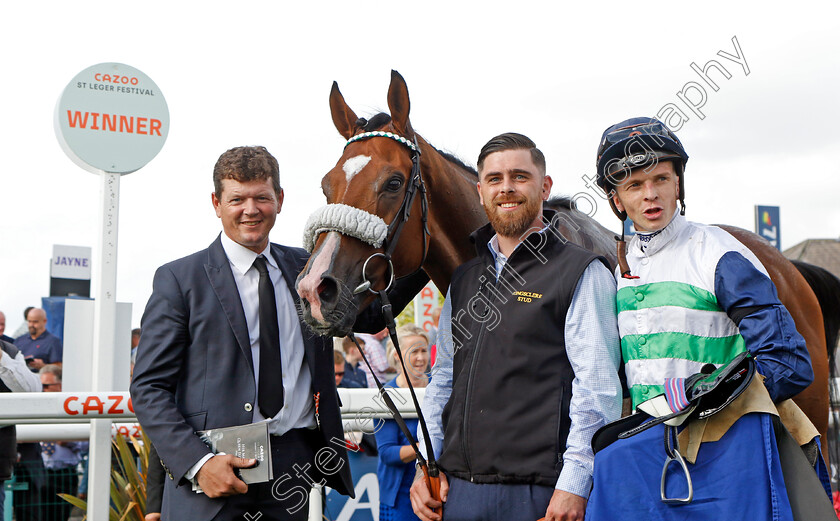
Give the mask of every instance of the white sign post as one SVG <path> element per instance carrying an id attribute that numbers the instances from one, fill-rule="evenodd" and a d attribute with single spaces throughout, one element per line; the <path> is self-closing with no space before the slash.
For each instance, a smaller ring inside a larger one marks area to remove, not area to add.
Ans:
<path id="1" fill-rule="evenodd" d="M 102 63 L 88 68 L 76 75 L 65 88 L 57 104 L 55 114 L 55 129 L 60 144 L 70 159 L 82 168 L 100 176 L 100 219 L 95 280 L 96 284 L 92 362 L 92 390 L 97 391 L 110 391 L 115 365 L 116 281 L 120 176 L 136 171 L 153 159 L 162 148 L 169 131 L 169 113 L 164 97 L 155 83 L 141 71 L 121 63 Z M 111 419 L 93 419 L 91 425 L 87 520 L 92 521 L 107 521 L 109 500 Z"/>

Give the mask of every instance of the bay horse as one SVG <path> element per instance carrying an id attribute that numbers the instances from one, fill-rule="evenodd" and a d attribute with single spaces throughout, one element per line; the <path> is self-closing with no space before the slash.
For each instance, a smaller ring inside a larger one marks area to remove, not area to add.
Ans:
<path id="1" fill-rule="evenodd" d="M 393 276 L 402 277 L 422 268 L 441 291 L 446 292 L 454 269 L 476 255 L 468 236 L 487 221 L 476 190 L 477 172 L 453 156 L 438 150 L 414 131 L 409 121 L 410 103 L 407 86 L 401 75 L 393 70 L 387 97 L 390 114 L 379 113 L 369 120 L 357 117 L 333 82 L 329 100 L 333 123 L 347 143 L 335 166 L 320 182 L 328 205 L 311 216 L 304 239 L 313 254 L 296 281 L 305 321 L 319 334 L 342 336 L 350 331 L 357 312 L 376 298 L 373 290 L 385 288 Z M 742 229 L 720 226 L 755 253 L 775 283 L 780 299 L 792 315 L 797 328 L 806 340 L 814 372 L 814 382 L 794 399 L 826 440 L 829 405 L 829 359 L 821 303 L 800 271 L 762 237 Z M 554 199 L 549 205 L 558 211 L 559 231 L 565 238 L 607 258 L 615 267 L 616 259 L 614 234 L 580 211 L 567 199 Z M 392 251 L 392 267 L 383 258 L 384 247 Z M 840 310 L 835 306 L 831 311 L 833 317 L 840 316 Z M 368 232 L 372 229 L 379 229 L 375 238 Z M 420 195 L 409 197 L 411 189 Z"/>

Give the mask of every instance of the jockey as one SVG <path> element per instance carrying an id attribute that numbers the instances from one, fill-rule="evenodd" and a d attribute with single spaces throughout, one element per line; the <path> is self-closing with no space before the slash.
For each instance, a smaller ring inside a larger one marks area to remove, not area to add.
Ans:
<path id="1" fill-rule="evenodd" d="M 666 377 L 680 383 L 712 364 L 718 368 L 747 351 L 754 359 L 758 374 L 749 389 L 750 398 L 735 400 L 727 413 L 708 418 L 700 429 L 683 427 L 676 443 L 677 461 L 664 441 L 663 424 L 610 444 L 596 455 L 594 485 L 587 511 L 587 520 L 615 519 L 617 514 L 630 519 L 794 519 L 797 501 L 790 501 L 778 448 L 780 424 L 774 403 L 793 404 L 786 400 L 804 390 L 814 379 L 807 350 L 764 267 L 751 251 L 722 229 L 685 220 L 685 167 L 689 157 L 676 135 L 656 118 L 632 118 L 609 127 L 602 136 L 597 159 L 597 183 L 609 196 L 611 208 L 622 221 L 631 218 L 637 233 L 627 244 L 619 243 L 617 310 L 623 362 L 633 407 L 655 416 L 680 410 L 679 404 L 659 415 L 651 405 L 663 394 Z M 800 445 L 808 444 L 826 488 L 827 478 L 812 425 L 808 424 L 796 438 Z M 792 416 L 801 423 L 803 415 L 792 412 L 781 417 Z"/>

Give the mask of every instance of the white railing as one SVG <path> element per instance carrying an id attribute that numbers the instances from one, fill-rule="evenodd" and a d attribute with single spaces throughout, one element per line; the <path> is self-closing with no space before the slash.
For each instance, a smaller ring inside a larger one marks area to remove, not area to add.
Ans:
<path id="1" fill-rule="evenodd" d="M 136 420 L 133 405 L 128 392 L 63 392 L 59 393 L 0 393 L 0 424 L 25 423 L 55 423 L 68 422 L 75 423 L 86 422 L 92 419 Z M 342 416 L 345 420 L 357 418 L 389 418 L 390 415 L 376 389 L 338 389 Z M 408 390 L 404 389 L 387 389 L 388 393 L 402 415 L 407 418 L 417 418 Z M 424 389 L 416 389 L 418 400 L 422 403 Z"/>
<path id="2" fill-rule="evenodd" d="M 0 425 L 16 424 L 18 442 L 74 440 L 85 440 L 90 438 L 92 429 L 91 420 L 118 420 L 113 422 L 109 421 L 112 436 L 118 434 L 138 434 L 139 430 L 129 392 L 63 392 L 59 393 L 0 393 Z M 391 417 L 376 389 L 339 389 L 342 419 L 345 431 L 372 431 L 374 419 Z M 407 389 L 387 389 L 388 393 L 402 416 L 409 419 L 418 417 Z M 91 465 L 88 486 L 101 480 L 110 481 L 110 474 L 100 476 Z M 314 502 L 310 507 L 310 520 L 321 520 L 320 510 Z M 422 403 L 424 389 L 417 389 L 418 400 Z M 320 502 L 320 493 L 313 493 L 310 497 L 317 496 Z"/>

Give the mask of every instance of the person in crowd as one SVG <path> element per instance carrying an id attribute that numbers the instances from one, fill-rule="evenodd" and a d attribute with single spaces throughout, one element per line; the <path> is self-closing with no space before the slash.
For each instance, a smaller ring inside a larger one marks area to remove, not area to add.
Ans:
<path id="1" fill-rule="evenodd" d="M 655 416 L 690 411 L 687 383 L 748 354 L 754 358 L 758 374 L 739 398 L 724 396 L 717 401 L 723 412 L 681 425 L 679 438 L 673 428 L 661 422 L 633 436 L 615 440 L 597 453 L 595 461 L 595 483 L 586 514 L 587 521 L 625 519 L 690 520 L 723 519 L 763 520 L 826 519 L 814 513 L 820 506 L 833 519 L 827 490 L 820 486 L 814 464 L 828 485 L 813 426 L 800 414 L 787 415 L 781 403 L 805 389 L 814 379 L 808 351 L 764 266 L 748 248 L 721 228 L 687 221 L 684 214 L 686 151 L 675 133 L 658 120 L 639 116 L 608 127 L 602 135 L 597 154 L 597 180 L 620 220 L 632 219 L 637 234 L 626 244 L 626 257 L 619 251 L 617 306 L 622 354 L 633 408 Z M 792 481 L 803 485 L 809 478 L 813 484 L 798 501 L 790 501 L 787 470 L 799 458 L 805 470 Z M 814 458 L 810 463 L 779 421 L 779 414 L 792 420 L 801 442 Z M 794 445 L 784 465 L 779 451 L 790 443 Z M 806 514 L 794 513 L 793 505 L 805 506 Z"/>
<path id="2" fill-rule="evenodd" d="M 363 370 L 364 363 L 358 347 L 349 337 L 344 337 L 338 340 L 345 357 L 345 364 L 343 380 L 346 386 L 365 388 L 368 387 L 367 376 L 368 372 Z M 363 350 L 367 344 L 357 334 L 356 338 Z"/>
<path id="3" fill-rule="evenodd" d="M 335 349 L 333 350 L 334 366 L 334 372 L 336 387 L 341 387 L 341 383 L 343 379 L 344 375 L 344 368 L 345 360 L 344 356 L 341 351 Z"/>
<path id="4" fill-rule="evenodd" d="M 42 490 L 46 482 L 46 477 L 41 454 L 41 445 L 35 442 L 17 444 L 18 457 L 14 469 L 15 478 L 27 483 L 27 488 L 15 490 L 13 494 L 15 518 L 20 521 L 36 521 L 40 519 L 40 506 L 42 498 Z M 61 341 L 46 331 L 46 316 L 42 309 L 39 313 L 34 306 L 27 306 L 23 313 L 24 320 L 23 329 L 15 340 L 15 346 L 21 351 L 28 368 L 35 378 L 40 380 L 37 374 L 39 367 L 45 363 L 56 359 L 57 346 L 61 348 Z M 59 364 L 64 351 L 58 350 L 58 360 Z M 33 322 L 30 322 L 30 314 L 34 311 Z M 42 357 L 36 360 L 36 352 Z"/>
<path id="5" fill-rule="evenodd" d="M 78 467 L 82 460 L 82 454 L 87 448 L 89 442 L 57 441 L 45 441 L 40 443 L 41 447 L 41 452 L 46 474 L 46 479 L 42 494 L 41 521 L 68 521 L 73 508 L 72 504 L 59 497 L 59 494 L 77 495 L 79 487 L 79 474 Z M 40 379 L 44 392 L 62 392 L 62 368 L 56 364 L 46 364 L 39 371 Z"/>
<path id="6" fill-rule="evenodd" d="M 336 386 L 339 388 L 363 388 L 363 385 L 357 381 L 350 379 L 345 379 L 346 373 L 346 367 L 347 363 L 342 351 L 334 348 L 334 365 Z"/>
<path id="7" fill-rule="evenodd" d="M 136 359 L 136 351 L 139 344 L 141 333 L 141 328 L 134 328 L 131 332 L 131 354 L 130 356 L 131 372 L 133 375 L 133 370 Z"/>
<path id="8" fill-rule="evenodd" d="M 26 333 L 27 333 L 28 329 L 27 316 L 30 310 L 35 308 L 32 306 L 27 306 L 23 312 L 23 319 L 24 319 L 17 329 L 14 330 L 10 336 L 13 338 L 17 338 Z"/>
<path id="9" fill-rule="evenodd" d="M 26 317 L 29 332 L 15 339 L 15 345 L 23 354 L 31 371 L 37 373 L 45 364 L 53 364 L 61 366 L 63 357 L 63 346 L 61 340 L 47 330 L 47 318 L 45 310 L 38 308 L 31 308 Z"/>
<path id="10" fill-rule="evenodd" d="M 0 340 L 0 393 L 19 392 L 39 392 L 43 389 L 37 376 L 29 370 L 22 354 L 10 341 Z M 14 466 L 17 460 L 16 431 L 14 424 L 0 427 L 0 513 L 4 511 L 5 497 L 4 482 L 11 479 Z M 22 477 L 18 476 L 18 481 L 23 481 Z"/>
<path id="11" fill-rule="evenodd" d="M 592 436 L 600 427 L 619 417 L 621 409 L 620 361 L 615 309 L 615 281 L 605 260 L 565 240 L 556 229 L 556 212 L 542 209 L 552 187 L 544 156 L 529 137 L 509 132 L 492 138 L 479 152 L 477 192 L 490 222 L 472 234 L 478 257 L 455 269 L 441 315 L 438 349 L 433 377 L 424 397 L 423 412 L 429 423 L 429 434 L 442 471 L 440 492 L 444 519 L 452 521 L 481 519 L 485 521 L 519 519 L 582 520 L 592 481 Z M 423 521 L 439 521 L 441 502 L 432 498 L 420 472 L 410 490 L 414 510 Z"/>
<path id="12" fill-rule="evenodd" d="M 14 338 L 11 337 L 5 334 L 6 324 L 6 317 L 4 313 L 0 310 L 0 340 L 4 341 L 8 343 L 14 343 Z"/>
<path id="13" fill-rule="evenodd" d="M 332 441 L 342 439 L 343 433 L 334 379 L 328 378 L 332 358 L 329 339 L 312 334 L 298 316 L 295 280 L 308 258 L 305 250 L 269 243 L 269 236 L 284 202 L 277 161 L 264 147 L 236 147 L 223 153 L 214 166 L 212 204 L 223 231 L 208 248 L 160 267 L 154 276 L 153 289 L 141 322 L 142 332 L 130 391 L 136 415 L 163 460 L 168 477 L 164 486 L 161 518 L 167 521 L 186 519 L 223 521 L 261 514 L 267 519 L 300 520 L 307 518 L 306 498 L 297 493 L 317 483 L 323 483 L 343 494 L 354 493 L 345 447 Z M 237 469 L 255 465 L 257 460 L 212 453 L 195 431 L 253 423 L 267 420 L 275 482 L 245 484 L 237 475 Z M 425 276 L 405 281 L 401 299 L 399 285 L 392 290 L 395 309 L 401 309 L 427 280 Z M 359 330 L 377 331 L 383 326 L 381 316 L 370 314 L 355 323 Z M 194 493 L 192 485 L 199 487 L 204 493 Z"/>
<path id="14" fill-rule="evenodd" d="M 414 521 L 418 519 L 412 509 L 410 498 L 410 490 L 415 474 L 414 462 L 416 457 L 407 437 L 401 431 L 394 420 L 389 419 L 382 422 L 375 434 L 379 455 L 377 475 L 379 480 L 380 500 L 379 521 Z M 429 349 L 427 332 L 413 324 L 400 327 L 397 331 L 397 338 L 403 354 L 407 372 L 403 371 L 393 343 L 389 341 L 387 347 L 387 359 L 390 365 L 397 372 L 397 376 L 383 385 L 387 388 L 407 388 L 409 380 L 414 388 L 422 388 L 427 386 L 429 379 Z M 406 425 L 413 434 L 417 431 L 418 419 L 406 419 Z"/>
<path id="15" fill-rule="evenodd" d="M 437 349 L 436 345 L 438 341 L 439 322 L 441 311 L 441 307 L 439 306 L 432 311 L 432 326 L 428 332 L 431 358 L 431 365 L 433 366 L 435 362 Z"/>
<path id="16" fill-rule="evenodd" d="M 393 369 L 388 365 L 386 354 L 386 345 L 379 337 L 381 332 L 375 335 L 371 334 L 355 334 L 356 338 L 364 350 L 364 353 L 370 366 L 362 362 L 360 366 L 366 377 L 367 387 L 372 388 L 376 388 L 374 374 L 382 383 L 394 376 Z"/>

